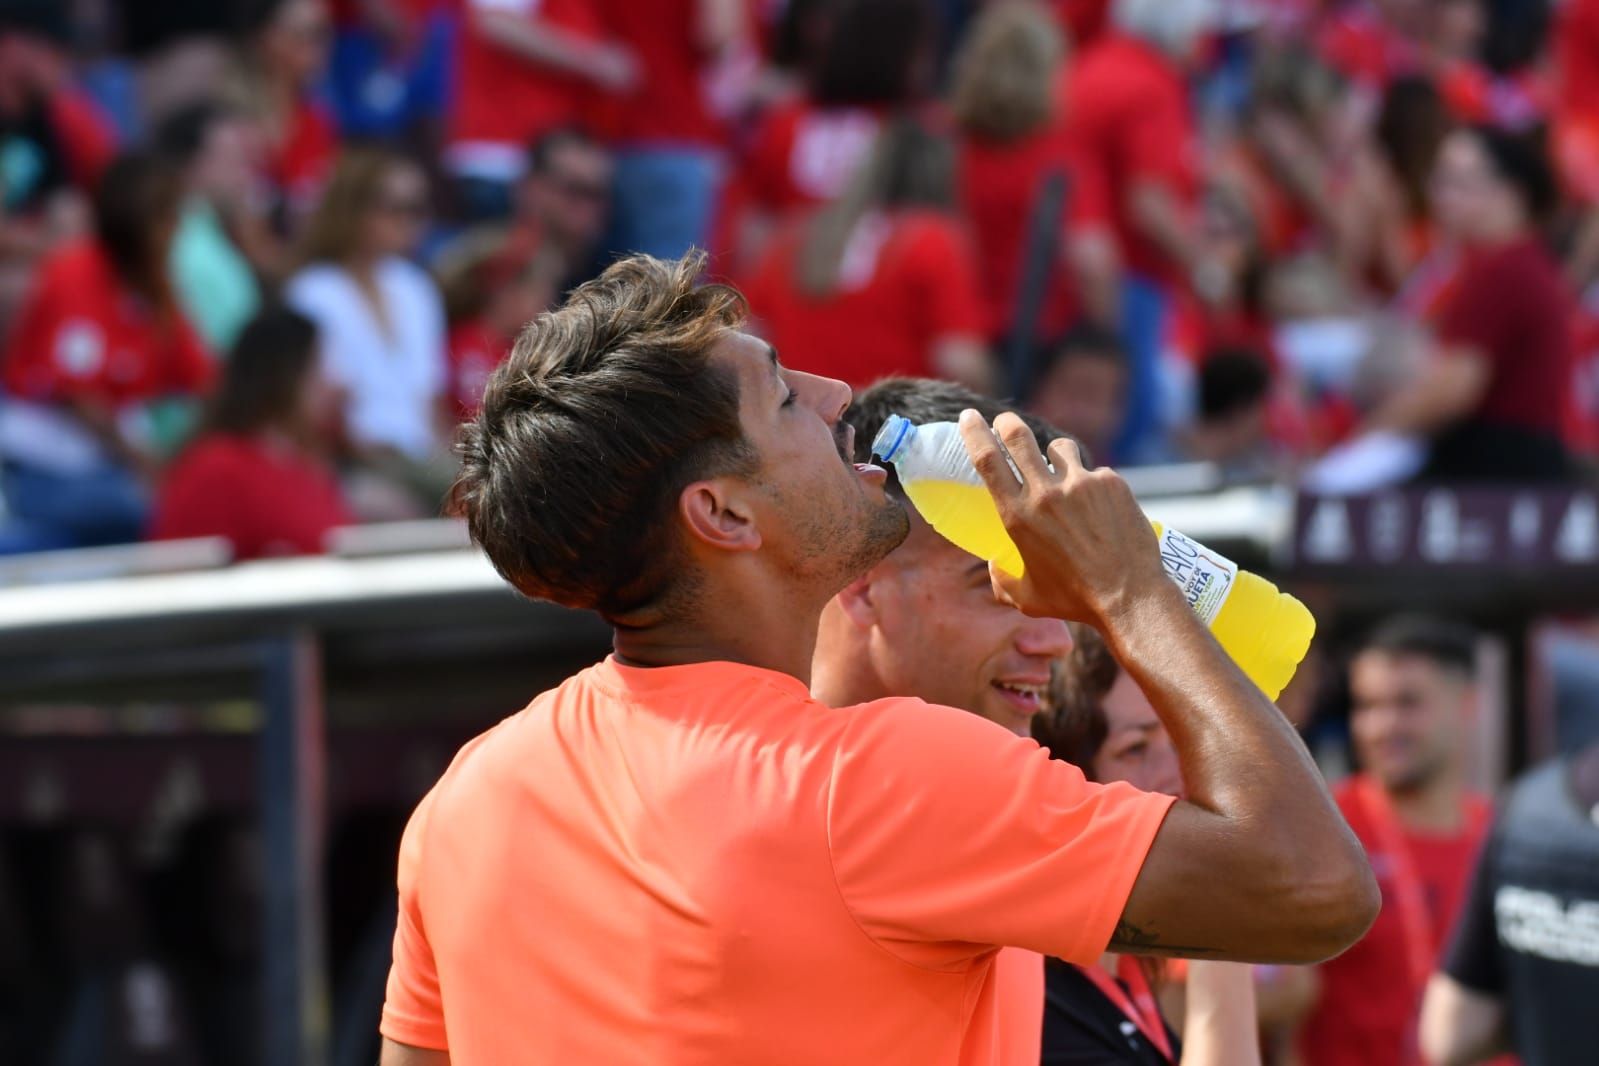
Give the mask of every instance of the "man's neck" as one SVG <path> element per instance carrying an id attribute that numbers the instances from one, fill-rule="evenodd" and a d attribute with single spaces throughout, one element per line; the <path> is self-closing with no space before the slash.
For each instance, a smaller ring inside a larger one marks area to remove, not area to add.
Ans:
<path id="1" fill-rule="evenodd" d="M 1414 787 L 1400 790 L 1387 789 L 1388 797 L 1403 827 L 1407 830 L 1424 834 L 1441 835 L 1461 831 L 1465 825 L 1465 789 L 1458 773 L 1451 771 L 1440 771 L 1424 783 Z"/>
<path id="2" fill-rule="evenodd" d="M 716 661 L 735 662 L 788 674 L 809 685 L 821 606 L 798 604 L 792 596 L 773 596 L 763 599 L 740 598 L 709 593 L 702 598 L 705 606 L 682 620 L 658 623 L 638 628 L 617 628 L 614 632 L 614 649 L 619 659 L 632 666 L 657 667 Z"/>

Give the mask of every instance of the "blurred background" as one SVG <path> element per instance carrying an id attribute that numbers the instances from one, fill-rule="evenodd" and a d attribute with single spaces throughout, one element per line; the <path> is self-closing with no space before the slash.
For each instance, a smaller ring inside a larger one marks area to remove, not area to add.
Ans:
<path id="1" fill-rule="evenodd" d="M 448 445 L 523 324 L 622 253 L 710 251 L 710 273 L 738 284 L 786 364 L 864 385 L 890 373 L 948 377 L 1014 401 L 1062 427 L 1126 473 L 1152 514 L 1283 583 L 1318 615 L 1321 637 L 1282 703 L 1332 778 L 1354 766 L 1345 662 L 1354 636 L 1390 612 L 1423 608 L 1474 623 L 1480 698 L 1459 724 L 1472 783 L 1489 792 L 1528 764 L 1599 738 L 1599 495 L 1599 0 L 0 0 L 0 1059 L 20 1063 L 372 1063 L 393 923 L 393 862 L 405 817 L 460 743 L 609 648 L 598 621 L 512 597 L 440 508 L 454 471 Z"/>

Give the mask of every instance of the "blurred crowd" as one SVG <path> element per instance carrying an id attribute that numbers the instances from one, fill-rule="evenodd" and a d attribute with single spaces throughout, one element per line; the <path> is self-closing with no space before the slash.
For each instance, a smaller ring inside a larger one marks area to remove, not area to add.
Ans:
<path id="1" fill-rule="evenodd" d="M 189 0 L 158 4 L 0 0 L 0 552 L 215 534 L 232 539 L 238 557 L 317 551 L 335 525 L 437 514 L 452 477 L 451 437 L 522 324 L 626 250 L 674 257 L 697 245 L 748 294 L 754 324 L 789 364 L 863 385 L 890 373 L 943 376 L 1025 405 L 1118 465 L 1203 459 L 1231 478 L 1299 478 L 1320 491 L 1357 491 L 1415 479 L 1557 481 L 1582 477 L 1599 431 L 1599 0 L 342 0 Z"/>

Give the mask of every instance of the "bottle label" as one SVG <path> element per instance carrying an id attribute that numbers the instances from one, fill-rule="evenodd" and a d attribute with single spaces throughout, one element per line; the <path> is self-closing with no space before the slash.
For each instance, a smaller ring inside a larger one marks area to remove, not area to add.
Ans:
<path id="1" fill-rule="evenodd" d="M 1164 528 L 1159 539 L 1162 563 L 1167 574 L 1180 589 L 1188 603 L 1207 627 L 1214 622 L 1235 583 L 1238 571 L 1236 564 L 1171 528 Z"/>

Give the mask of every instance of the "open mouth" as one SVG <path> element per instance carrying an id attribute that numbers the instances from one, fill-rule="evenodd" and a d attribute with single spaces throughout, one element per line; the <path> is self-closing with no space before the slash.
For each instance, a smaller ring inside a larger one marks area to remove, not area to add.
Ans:
<path id="1" fill-rule="evenodd" d="M 1043 708 L 1047 683 L 1029 683 L 996 681 L 991 684 L 1005 699 L 1021 710 L 1027 713 L 1036 713 Z"/>

